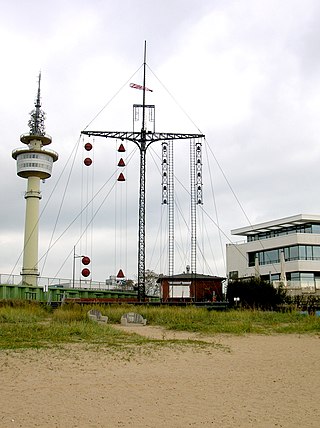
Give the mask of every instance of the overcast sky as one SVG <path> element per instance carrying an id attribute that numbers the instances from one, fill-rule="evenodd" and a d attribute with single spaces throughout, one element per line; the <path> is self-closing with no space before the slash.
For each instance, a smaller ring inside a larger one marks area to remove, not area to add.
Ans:
<path id="1" fill-rule="evenodd" d="M 12 150 L 23 145 L 19 140 L 21 134 L 28 132 L 27 122 L 36 97 L 38 72 L 42 72 L 42 108 L 47 114 L 46 131 L 53 139 L 50 149 L 59 152 L 59 159 L 54 165 L 53 176 L 42 185 L 39 256 L 41 276 L 71 278 L 74 246 L 77 254 L 91 257 L 92 279 L 103 281 L 122 268 L 127 276 L 134 279 L 137 272 L 137 227 L 139 168 L 138 153 L 132 143 L 126 144 L 126 183 L 115 182 L 119 173 L 117 148 L 120 142 L 96 138 L 94 142 L 93 165 L 88 168 L 83 166 L 85 139 L 79 138 L 82 130 L 132 131 L 132 104 L 142 102 L 142 93 L 129 87 L 130 82 L 142 84 L 143 44 L 147 41 L 147 86 L 154 90 L 147 93 L 147 103 L 156 105 L 156 132 L 201 132 L 207 136 L 203 146 L 203 207 L 198 212 L 198 272 L 225 276 L 224 254 L 226 243 L 232 238 L 229 230 L 251 224 L 302 213 L 320 214 L 319 182 L 320 88 L 320 3 L 316 0 L 129 0 L 9 1 L 1 0 L 0 31 L 2 62 L 0 71 L 1 109 L 1 167 L 0 273 L 21 273 L 26 181 L 16 176 L 16 165 L 11 156 Z M 146 267 L 158 273 L 167 273 L 166 232 L 166 209 L 161 204 L 161 178 L 160 145 L 154 142 L 147 154 L 147 202 Z M 181 273 L 190 262 L 189 205 L 189 141 L 176 141 L 175 146 L 176 242 L 175 273 Z M 101 192 L 80 216 L 80 211 L 103 185 Z"/>

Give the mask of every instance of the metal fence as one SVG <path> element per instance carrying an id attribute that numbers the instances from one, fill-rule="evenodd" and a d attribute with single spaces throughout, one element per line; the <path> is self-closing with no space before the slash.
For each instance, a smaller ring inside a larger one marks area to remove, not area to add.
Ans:
<path id="1" fill-rule="evenodd" d="M 49 287 L 61 287 L 71 289 L 69 288 L 100 290 L 132 290 L 133 287 L 127 288 L 123 281 L 118 281 L 114 279 L 107 279 L 105 282 L 89 280 L 80 280 L 61 278 L 38 277 L 38 281 L 37 285 L 47 291 Z M 0 284 L 17 285 L 22 285 L 22 275 L 0 274 Z"/>

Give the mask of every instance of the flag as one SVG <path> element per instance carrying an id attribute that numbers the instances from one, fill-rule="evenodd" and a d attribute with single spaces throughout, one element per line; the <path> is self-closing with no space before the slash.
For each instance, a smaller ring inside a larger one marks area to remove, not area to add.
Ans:
<path id="1" fill-rule="evenodd" d="M 147 91 L 153 92 L 153 90 L 146 87 L 144 87 L 141 85 L 136 84 L 134 83 L 130 83 L 129 87 L 130 86 L 132 88 L 138 89 L 141 90 L 145 89 Z"/>

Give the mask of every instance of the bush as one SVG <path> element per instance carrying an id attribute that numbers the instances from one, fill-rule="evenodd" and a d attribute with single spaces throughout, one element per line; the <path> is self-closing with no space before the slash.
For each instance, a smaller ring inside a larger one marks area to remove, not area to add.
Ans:
<path id="1" fill-rule="evenodd" d="M 238 298 L 240 299 L 239 303 L 241 307 L 250 308 L 257 308 L 265 310 L 274 310 L 279 305 L 285 303 L 286 294 L 283 288 L 279 287 L 277 290 L 270 282 L 255 278 L 251 278 L 247 280 L 238 280 L 229 282 L 227 289 L 227 299 L 231 307 L 233 307 L 238 304 L 233 298 Z"/>

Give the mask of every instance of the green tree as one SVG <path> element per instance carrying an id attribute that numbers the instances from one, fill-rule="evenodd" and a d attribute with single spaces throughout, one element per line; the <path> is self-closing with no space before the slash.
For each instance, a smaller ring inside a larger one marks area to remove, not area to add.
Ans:
<path id="1" fill-rule="evenodd" d="M 153 296 L 160 296 L 160 284 L 156 282 L 159 276 L 160 275 L 151 270 L 147 269 L 145 272 L 145 291 L 146 295 Z"/>

